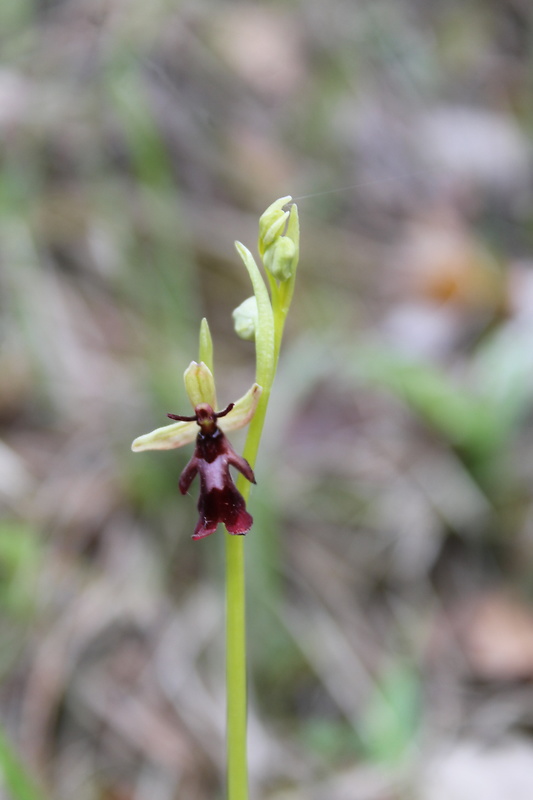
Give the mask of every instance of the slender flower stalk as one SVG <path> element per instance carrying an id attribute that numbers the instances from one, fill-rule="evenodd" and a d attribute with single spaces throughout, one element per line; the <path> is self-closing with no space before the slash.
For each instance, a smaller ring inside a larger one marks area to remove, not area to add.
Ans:
<path id="1" fill-rule="evenodd" d="M 240 242 L 235 243 L 250 277 L 254 294 L 234 311 L 235 330 L 243 338 L 255 341 L 256 363 L 256 381 L 244 396 L 218 412 L 213 367 L 213 345 L 207 321 L 201 320 L 198 362 L 191 362 L 184 375 L 186 390 L 194 410 L 194 415 L 168 414 L 175 422 L 136 438 L 131 447 L 136 452 L 152 449 L 174 449 L 196 440 L 195 452 L 182 473 L 179 484 L 180 491 L 185 495 L 196 475 L 200 477 L 199 519 L 192 539 L 202 539 L 214 533 L 220 522 L 226 526 L 226 673 L 227 699 L 227 800 L 248 800 L 248 790 L 246 730 L 247 711 L 244 535 L 250 530 L 253 520 L 246 507 L 254 477 L 254 468 L 277 366 L 285 321 L 292 299 L 299 253 L 299 227 L 297 207 L 293 204 L 285 210 L 292 197 L 283 197 L 272 204 L 260 218 L 258 250 L 265 270 L 267 282 L 263 277 L 250 251 Z M 242 457 L 235 452 L 224 433 L 249 425 Z M 235 486 L 228 470 L 231 465 L 241 472 Z"/>
<path id="2" fill-rule="evenodd" d="M 256 383 L 263 387 L 256 411 L 250 423 L 243 455 L 253 470 L 258 452 L 270 395 L 276 371 L 285 321 L 293 295 L 299 252 L 299 225 L 297 207 L 294 203 L 287 212 L 283 210 L 292 197 L 285 197 L 276 201 L 265 211 L 260 220 L 258 249 L 264 265 L 271 294 L 250 251 L 241 242 L 236 242 L 236 248 L 248 271 L 254 292 L 255 304 L 245 301 L 246 322 L 243 332 L 238 308 L 234 314 L 236 332 L 248 339 L 253 328 L 256 352 Z M 227 733 L 227 800 L 248 800 L 248 788 L 246 733 L 246 695 L 245 563 L 243 538 L 226 535 L 226 629 Z M 251 484 L 239 476 L 237 486 L 244 499 L 248 500 Z M 281 259 L 278 255 L 282 249 L 285 254 L 282 272 L 277 271 Z M 256 307 L 255 327 L 251 312 Z M 290 258 L 285 257 L 288 249 L 292 252 Z M 283 240 L 290 242 L 289 248 Z"/>

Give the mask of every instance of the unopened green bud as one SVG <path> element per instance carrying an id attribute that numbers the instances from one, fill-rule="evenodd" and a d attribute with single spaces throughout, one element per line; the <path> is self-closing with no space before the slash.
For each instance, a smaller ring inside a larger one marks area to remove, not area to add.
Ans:
<path id="1" fill-rule="evenodd" d="M 275 278 L 281 281 L 286 281 L 292 276 L 295 263 L 296 247 L 293 241 L 286 236 L 281 236 L 265 251 L 264 258 L 264 265 Z"/>
<path id="2" fill-rule="evenodd" d="M 235 331 L 240 338 L 250 341 L 254 341 L 258 317 L 257 299 L 253 295 L 244 301 L 233 311 L 232 315 L 234 322 Z"/>
<path id="3" fill-rule="evenodd" d="M 268 248 L 282 233 L 286 225 L 287 220 L 289 216 L 289 212 L 285 211 L 279 218 L 275 220 L 266 232 L 262 240 L 264 248 Z"/>
<path id="4" fill-rule="evenodd" d="M 258 246 L 259 252 L 262 257 L 267 247 L 272 244 L 276 237 L 280 234 L 284 227 L 289 216 L 289 212 L 283 210 L 283 207 L 292 200 L 291 196 L 287 196 L 278 199 L 267 208 L 260 218 L 259 223 L 259 241 Z"/>

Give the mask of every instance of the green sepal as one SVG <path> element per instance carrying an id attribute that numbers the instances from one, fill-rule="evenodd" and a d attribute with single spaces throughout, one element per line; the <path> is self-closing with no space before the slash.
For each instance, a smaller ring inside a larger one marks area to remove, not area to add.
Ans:
<path id="1" fill-rule="evenodd" d="M 166 450 L 179 448 L 194 441 L 198 432 L 198 427 L 196 421 L 190 422 L 179 422 L 158 428 L 151 432 L 136 438 L 132 444 L 131 449 L 135 452 L 141 452 L 147 450 Z"/>
<path id="2" fill-rule="evenodd" d="M 185 371 L 184 376 L 185 387 L 189 398 L 194 409 L 198 404 L 206 403 L 216 410 L 217 405 L 215 385 L 213 374 L 204 362 L 198 363 L 193 360 Z"/>
<path id="3" fill-rule="evenodd" d="M 218 420 L 218 426 L 225 432 L 230 432 L 241 428 L 247 425 L 254 415 L 262 392 L 262 387 L 255 382 L 246 393 L 238 400 L 235 403 L 232 410 L 225 416 Z"/>
<path id="4" fill-rule="evenodd" d="M 131 449 L 135 452 L 140 452 L 148 450 L 167 450 L 179 448 L 194 441 L 199 431 L 196 421 L 189 422 L 178 422 L 158 428 L 151 432 L 135 439 Z M 242 428 L 250 422 L 256 410 L 262 391 L 262 387 L 254 383 L 246 393 L 236 401 L 231 411 L 219 420 L 219 426 L 223 431 L 228 432 Z"/>

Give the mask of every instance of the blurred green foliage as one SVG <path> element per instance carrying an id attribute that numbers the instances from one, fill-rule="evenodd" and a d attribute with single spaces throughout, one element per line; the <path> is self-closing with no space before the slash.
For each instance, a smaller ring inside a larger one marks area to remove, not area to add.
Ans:
<path id="1" fill-rule="evenodd" d="M 42 547 L 37 534 L 29 525 L 23 522 L 6 521 L 0 522 L 0 605 L 4 611 L 15 619 L 22 620 L 30 618 L 35 611 L 35 589 L 42 557 Z"/>
<path id="2" fill-rule="evenodd" d="M 33 781 L 30 776 L 27 769 L 21 761 L 8 740 L 4 732 L 0 729 L 0 782 L 6 788 L 11 800 L 43 800 L 46 796 Z"/>
<path id="3" fill-rule="evenodd" d="M 411 665 L 398 662 L 391 663 L 377 675 L 374 694 L 368 699 L 368 704 L 361 721 L 360 734 L 366 755 L 372 761 L 376 761 L 390 766 L 407 761 L 412 758 L 417 742 L 417 735 L 421 717 L 420 678 L 416 669 Z"/>

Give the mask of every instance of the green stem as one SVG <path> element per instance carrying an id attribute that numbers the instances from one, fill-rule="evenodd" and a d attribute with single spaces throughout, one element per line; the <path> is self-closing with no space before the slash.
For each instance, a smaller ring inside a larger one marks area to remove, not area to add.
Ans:
<path id="1" fill-rule="evenodd" d="M 248 800 L 247 740 L 247 684 L 245 586 L 245 568 L 244 537 L 226 534 L 226 673 L 227 721 L 227 800 Z M 269 386 L 264 386 L 257 410 L 250 424 L 242 454 L 254 469 L 264 424 L 274 375 L 276 370 L 285 316 L 279 312 L 274 315 L 276 333 L 274 351 L 272 377 Z M 240 474 L 236 485 L 247 502 L 252 485 Z"/>
<path id="2" fill-rule="evenodd" d="M 245 599 L 244 538 L 226 533 L 226 681 L 227 703 L 227 794 L 228 800 L 248 800 L 247 750 L 246 746 L 247 726 L 246 638 Z"/>
<path id="3" fill-rule="evenodd" d="M 248 800 L 247 752 L 246 745 L 247 693 L 245 589 L 245 568 L 244 537 L 226 534 L 226 678 L 227 714 L 227 800 Z M 253 468 L 254 467 L 266 414 L 270 390 L 264 389 L 255 415 L 250 424 L 243 454 Z M 239 475 L 237 485 L 246 502 L 250 494 L 251 484 Z"/>

